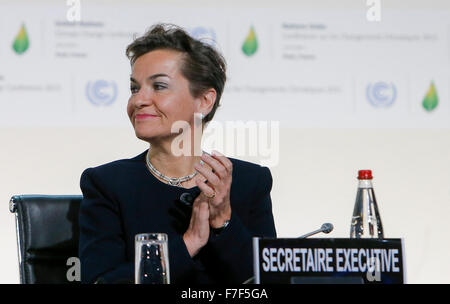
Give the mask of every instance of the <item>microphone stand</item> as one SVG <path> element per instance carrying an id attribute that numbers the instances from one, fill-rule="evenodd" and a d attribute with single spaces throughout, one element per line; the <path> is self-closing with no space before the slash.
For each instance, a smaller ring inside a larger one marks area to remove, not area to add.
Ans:
<path id="1" fill-rule="evenodd" d="M 322 232 L 326 234 L 330 233 L 333 229 L 334 228 L 332 224 L 330 223 L 324 223 L 321 227 L 321 228 L 314 231 L 308 233 L 297 238 L 306 238 L 308 237 Z"/>
<path id="2" fill-rule="evenodd" d="M 310 232 L 299 237 L 297 238 L 306 238 L 308 237 L 319 233 L 322 232 L 322 228 L 321 228 L 319 229 L 318 229 L 314 231 Z"/>

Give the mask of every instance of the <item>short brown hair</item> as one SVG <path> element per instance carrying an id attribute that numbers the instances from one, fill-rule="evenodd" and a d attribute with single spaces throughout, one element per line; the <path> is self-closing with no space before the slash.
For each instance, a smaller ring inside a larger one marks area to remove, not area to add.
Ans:
<path id="1" fill-rule="evenodd" d="M 178 51 L 185 55 L 182 61 L 181 72 L 184 77 L 189 81 L 189 87 L 191 95 L 195 98 L 199 96 L 208 89 L 214 88 L 217 94 L 213 109 L 204 117 L 203 122 L 208 123 L 213 117 L 217 109 L 221 105 L 219 104 L 226 80 L 226 62 L 222 55 L 214 48 L 210 45 L 199 40 L 193 38 L 183 29 L 175 25 L 159 23 L 153 26 L 142 36 L 134 40 L 126 49 L 126 54 L 132 65 L 141 56 L 151 51 L 161 49 L 166 49 Z"/>

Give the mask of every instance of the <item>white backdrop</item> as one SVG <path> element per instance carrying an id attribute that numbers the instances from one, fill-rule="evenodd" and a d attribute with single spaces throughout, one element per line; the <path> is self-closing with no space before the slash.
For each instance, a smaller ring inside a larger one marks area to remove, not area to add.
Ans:
<path id="1" fill-rule="evenodd" d="M 375 187 L 386 236 L 405 238 L 407 281 L 411 283 L 449 282 L 450 263 L 444 256 L 449 249 L 448 228 L 444 219 L 450 209 L 450 104 L 449 100 L 450 4 L 442 1 L 382 1 L 381 22 L 367 22 L 365 1 L 316 1 L 264 3 L 231 1 L 220 7 L 208 1 L 189 1 L 189 7 L 182 1 L 81 1 L 82 24 L 71 24 L 66 20 L 67 7 L 64 1 L 0 1 L 0 171 L 0 198 L 4 203 L 0 216 L 0 234 L 2 247 L 0 283 L 19 282 L 13 215 L 8 213 L 7 203 L 13 194 L 79 194 L 79 176 L 86 167 L 136 155 L 146 149 L 146 144 L 136 139 L 125 112 L 128 90 L 129 65 L 123 51 L 135 33 L 140 34 L 154 22 L 171 22 L 184 26 L 193 34 L 215 40 L 228 62 L 229 78 L 221 107 L 217 113 L 217 122 L 236 121 L 280 121 L 279 145 L 271 151 L 278 161 L 271 166 L 274 182 L 272 194 L 277 231 L 280 236 L 294 237 L 314 229 L 327 220 L 336 226 L 330 237 L 348 237 L 357 183 L 357 169 L 373 169 Z M 23 24 L 28 38 L 28 46 L 20 56 L 12 46 Z M 256 51 L 249 56 L 241 49 L 252 27 L 257 41 Z M 257 162 L 265 159 L 261 152 L 253 156 L 229 150 L 227 155 Z M 433 83 L 436 90 L 437 106 L 426 95 Z"/>

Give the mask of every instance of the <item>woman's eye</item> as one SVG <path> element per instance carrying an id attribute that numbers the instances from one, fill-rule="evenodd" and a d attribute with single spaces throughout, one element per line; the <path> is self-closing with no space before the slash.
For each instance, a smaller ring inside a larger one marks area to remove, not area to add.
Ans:
<path id="1" fill-rule="evenodd" d="M 133 94 L 138 92 L 139 90 L 137 87 L 133 86 L 131 86 L 130 89 L 131 93 Z"/>
<path id="2" fill-rule="evenodd" d="M 162 83 L 154 83 L 154 85 L 153 85 L 155 90 L 161 90 L 167 88 L 167 85 Z"/>

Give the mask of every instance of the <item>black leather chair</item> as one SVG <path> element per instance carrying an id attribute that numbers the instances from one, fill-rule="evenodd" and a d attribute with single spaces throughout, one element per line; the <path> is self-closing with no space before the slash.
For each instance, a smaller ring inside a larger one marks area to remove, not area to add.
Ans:
<path id="1" fill-rule="evenodd" d="M 72 257 L 78 257 L 78 241 L 79 237 L 78 224 L 78 216 L 80 204 L 82 199 L 82 195 L 19 195 L 11 197 L 9 209 L 16 217 L 16 231 L 19 257 L 20 279 L 21 283 L 29 284 L 40 283 L 80 283 L 76 281 L 69 281 L 67 274 L 74 264 L 68 263 L 68 259 Z M 68 276 L 72 280 L 74 276 Z"/>

